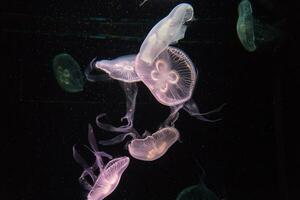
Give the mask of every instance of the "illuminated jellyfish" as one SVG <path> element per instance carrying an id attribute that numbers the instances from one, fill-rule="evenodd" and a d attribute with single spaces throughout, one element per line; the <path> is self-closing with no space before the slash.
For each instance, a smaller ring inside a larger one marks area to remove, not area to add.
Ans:
<path id="1" fill-rule="evenodd" d="M 240 41 L 245 49 L 250 52 L 252 52 L 256 50 L 258 45 L 271 41 L 278 37 L 281 34 L 278 30 L 271 26 L 263 23 L 253 17 L 253 13 L 251 4 L 249 0 L 242 0 L 239 5 L 238 8 L 238 15 L 239 15 L 236 27 L 238 36 Z"/>
<path id="2" fill-rule="evenodd" d="M 113 192 L 116 188 L 120 181 L 121 176 L 129 164 L 130 160 L 127 156 L 112 159 L 112 156 L 104 152 L 99 151 L 96 143 L 94 134 L 91 125 L 89 125 L 88 129 L 88 139 L 93 152 L 96 158 L 95 163 L 91 166 L 89 166 L 76 150 L 75 145 L 73 147 L 73 156 L 76 161 L 85 169 L 79 179 L 79 181 L 89 192 L 87 198 L 89 200 L 102 200 Z M 105 165 L 102 158 L 105 157 L 111 160 Z M 86 178 L 88 175 L 92 181 L 91 185 Z M 99 170 L 99 174 L 100 175 L 96 176 L 95 171 Z"/>
<path id="3" fill-rule="evenodd" d="M 131 156 L 139 160 L 148 161 L 152 161 L 157 159 L 164 155 L 171 146 L 179 139 L 180 135 L 178 131 L 175 127 L 165 127 L 160 129 L 151 135 L 147 130 L 141 137 L 136 130 L 132 128 L 129 133 L 121 134 L 112 139 L 108 140 L 101 140 L 98 142 L 102 145 L 111 145 L 119 143 L 125 140 L 126 136 L 131 136 L 133 139 L 125 146 L 128 150 Z"/>
<path id="4" fill-rule="evenodd" d="M 53 69 L 55 77 L 60 87 L 64 90 L 71 93 L 78 92 L 82 91 L 86 80 L 85 79 L 82 73 L 79 65 L 71 56 L 71 55 L 65 53 L 61 53 L 63 54 L 56 55 L 53 60 Z"/>
<path id="5" fill-rule="evenodd" d="M 177 200 L 219 200 L 219 199 L 216 194 L 209 189 L 204 182 L 205 172 L 198 162 L 196 160 L 198 167 L 200 167 L 202 171 L 202 175 L 200 176 L 199 174 L 200 179 L 198 184 L 187 187 L 180 192 L 176 199 Z"/>
<path id="6" fill-rule="evenodd" d="M 194 12 L 193 7 L 189 4 L 185 3 L 181 3 L 174 8 L 169 14 L 169 15 L 164 18 L 155 25 L 148 34 L 142 44 L 140 48 L 139 55 L 139 59 L 144 62 L 148 64 L 152 64 L 156 57 L 164 51 L 170 44 L 174 44 L 184 37 L 187 27 L 185 23 L 192 20 Z M 140 66 L 136 66 L 136 71 L 138 67 Z M 138 70 L 137 73 L 140 77 Z"/>

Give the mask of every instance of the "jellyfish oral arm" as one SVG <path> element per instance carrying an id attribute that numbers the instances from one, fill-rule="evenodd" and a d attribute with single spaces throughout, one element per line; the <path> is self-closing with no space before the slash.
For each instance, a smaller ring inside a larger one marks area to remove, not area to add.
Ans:
<path id="1" fill-rule="evenodd" d="M 132 138 L 136 138 L 136 135 L 134 133 L 130 132 L 130 133 L 121 134 L 111 139 L 107 140 L 100 140 L 99 143 L 100 144 L 104 146 L 108 146 L 116 144 L 123 142 L 126 138 L 127 136 L 131 136 Z"/>

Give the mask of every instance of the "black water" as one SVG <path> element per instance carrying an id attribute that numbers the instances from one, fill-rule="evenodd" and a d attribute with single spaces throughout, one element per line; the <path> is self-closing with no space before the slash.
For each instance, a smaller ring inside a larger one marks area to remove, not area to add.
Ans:
<path id="1" fill-rule="evenodd" d="M 199 161 L 206 172 L 205 184 L 222 199 L 288 199 L 288 194 L 297 190 L 297 186 L 289 183 L 289 163 L 293 157 L 288 154 L 297 148 L 288 146 L 291 122 L 286 119 L 288 110 L 294 112 L 293 101 L 289 92 L 296 88 L 295 84 L 299 74 L 296 46 L 298 44 L 297 31 L 294 25 L 297 21 L 292 4 L 267 1 L 253 1 L 258 16 L 272 24 L 279 22 L 279 28 L 284 32 L 284 36 L 278 40 L 263 46 L 253 53 L 246 52 L 241 45 L 235 31 L 238 1 L 202 1 L 187 1 L 194 7 L 195 15 L 198 20 L 188 28 L 185 39 L 176 45 L 187 53 L 193 61 L 199 72 L 199 77 L 193 97 L 199 105 L 201 111 L 208 111 L 226 102 L 227 106 L 219 114 L 210 117 L 222 117 L 222 121 L 215 123 L 201 122 L 189 116 L 182 110 L 176 125 L 181 134 L 182 143 L 176 142 L 163 157 L 153 162 L 143 162 L 132 158 L 130 165 L 123 175 L 119 187 L 106 199 L 151 200 L 175 200 L 180 191 L 184 188 L 198 183 L 200 170 L 194 160 Z M 137 53 L 141 44 L 140 38 L 144 37 L 153 25 L 181 1 L 167 1 L 150 0 L 140 8 L 137 1 L 104 1 L 100 0 L 78 1 L 52 1 L 5 2 L 2 17 L 1 39 L 4 63 L 2 69 L 4 92 L 1 98 L 7 100 L 3 108 L 8 110 L 1 115 L 5 118 L 2 134 L 0 150 L 3 169 L 0 189 L 5 199 L 19 200 L 42 199 L 86 199 L 86 193 L 77 180 L 82 170 L 72 158 L 72 148 L 74 144 L 87 144 L 87 126 L 90 122 L 95 128 L 97 138 L 110 138 L 110 133 L 105 133 L 96 127 L 94 122 L 96 115 L 103 112 L 107 113 L 109 122 L 118 123 L 125 111 L 125 98 L 117 82 L 86 83 L 84 92 L 72 94 L 64 92 L 57 84 L 52 72 L 51 63 L 55 55 L 65 52 L 71 54 L 83 68 L 95 57 L 110 58 L 132 53 Z M 154 132 L 170 111 L 156 101 L 145 86 L 139 84 L 135 122 L 136 128 L 142 132 L 146 129 Z M 128 26 L 124 23 L 104 26 L 94 21 L 84 22 L 83 18 L 101 16 L 111 22 L 119 22 L 126 19 L 134 24 Z M 106 34 L 127 34 L 136 37 L 132 39 L 117 38 L 99 39 L 89 37 L 102 31 Z M 102 149 L 114 156 L 129 155 L 122 145 Z M 90 161 L 94 158 L 85 151 Z"/>

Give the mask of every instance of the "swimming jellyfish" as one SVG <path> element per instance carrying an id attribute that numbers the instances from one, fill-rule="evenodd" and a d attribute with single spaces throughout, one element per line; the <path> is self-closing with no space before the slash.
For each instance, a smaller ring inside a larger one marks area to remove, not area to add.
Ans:
<path id="1" fill-rule="evenodd" d="M 122 56 L 112 60 L 101 60 L 96 62 L 95 64 L 95 68 L 98 69 L 105 71 L 111 78 L 121 81 L 126 82 L 136 82 L 140 81 L 140 79 L 135 72 L 135 61 L 136 55 L 125 55 L 127 56 Z"/>
<path id="2" fill-rule="evenodd" d="M 140 48 L 139 54 L 139 58 L 144 62 L 148 64 L 152 64 L 152 63 L 160 53 L 166 49 L 170 44 L 173 44 L 184 37 L 187 27 L 185 23 L 192 20 L 194 12 L 193 8 L 190 4 L 182 3 L 173 8 L 169 15 L 164 18 L 155 25 L 148 34 L 142 44 Z"/>
<path id="3" fill-rule="evenodd" d="M 250 52 L 252 52 L 256 50 L 257 46 L 263 43 L 271 41 L 280 36 L 280 31 L 273 27 L 267 24 L 265 24 L 254 18 L 251 4 L 249 0 L 242 0 L 239 5 L 238 8 L 238 15 L 239 15 L 236 27 L 238 36 L 240 41 L 245 49 Z"/>
<path id="4" fill-rule="evenodd" d="M 176 200 L 219 200 L 219 199 L 216 194 L 209 189 L 204 182 L 205 172 L 203 168 L 200 165 L 197 160 L 196 160 L 198 167 L 200 167 L 202 171 L 202 175 L 200 177 L 199 183 L 195 185 L 190 186 L 182 190 L 177 197 Z"/>
<path id="5" fill-rule="evenodd" d="M 96 162 L 92 166 L 88 166 L 84 159 L 80 155 L 76 150 L 75 146 L 74 144 L 73 151 L 73 156 L 76 161 L 85 169 L 79 179 L 79 181 L 89 192 L 87 198 L 89 200 L 102 200 L 112 193 L 116 188 L 120 181 L 121 176 L 129 164 L 130 159 L 125 156 L 112 159 L 112 156 L 104 152 L 100 152 L 98 149 L 92 127 L 89 124 L 88 131 L 88 135 L 89 143 L 96 158 Z M 111 160 L 106 164 L 104 164 L 102 157 L 105 157 Z M 86 178 L 87 174 L 92 181 L 91 185 Z M 99 168 L 99 173 L 98 177 L 95 175 L 95 171 Z"/>
<path id="6" fill-rule="evenodd" d="M 172 106 L 184 103 L 191 98 L 194 88 L 197 76 L 196 71 L 194 65 L 189 57 L 181 50 L 175 47 L 169 46 L 155 58 L 151 64 L 142 61 L 140 54 L 137 54 L 135 71 L 144 83 L 149 89 L 155 98 L 162 104 L 168 106 Z"/>
<path id="7" fill-rule="evenodd" d="M 133 139 L 128 143 L 126 145 L 131 156 L 139 160 L 148 161 L 152 161 L 157 159 L 163 156 L 167 151 L 180 137 L 179 131 L 174 127 L 165 127 L 160 129 L 151 135 L 147 130 L 141 137 L 134 128 L 129 133 L 121 134 L 112 139 L 108 140 L 100 140 L 98 144 L 105 145 L 111 145 L 119 143 L 125 140 L 126 136 L 131 136 Z"/>
<path id="8" fill-rule="evenodd" d="M 55 56 L 53 60 L 53 69 L 55 77 L 60 87 L 64 90 L 68 92 L 77 92 L 82 91 L 85 83 L 84 75 L 83 77 L 79 64 L 71 57 L 71 55 L 64 53 Z"/>

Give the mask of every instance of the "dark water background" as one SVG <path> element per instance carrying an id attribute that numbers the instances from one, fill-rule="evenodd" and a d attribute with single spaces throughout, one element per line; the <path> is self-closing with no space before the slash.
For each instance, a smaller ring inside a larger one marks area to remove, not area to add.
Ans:
<path id="1" fill-rule="evenodd" d="M 291 183 L 288 178 L 295 175 L 289 172 L 289 161 L 295 159 L 288 153 L 295 151 L 296 147 L 286 145 L 291 131 L 290 122 L 286 119 L 288 111 L 295 112 L 289 92 L 297 88 L 295 84 L 299 70 L 296 47 L 299 40 L 297 36 L 295 7 L 291 4 L 278 1 L 253 1 L 254 12 L 268 23 L 277 24 L 285 34 L 283 39 L 263 46 L 253 53 L 246 52 L 241 45 L 236 34 L 237 8 L 239 1 L 188 1 L 194 8 L 195 16 L 198 20 L 188 28 L 185 39 L 176 45 L 187 53 L 193 61 L 199 72 L 199 79 L 193 95 L 202 112 L 208 111 L 226 102 L 227 106 L 219 114 L 211 117 L 222 117 L 223 121 L 215 123 L 207 123 L 196 120 L 182 111 L 176 125 L 181 134 L 182 143 L 175 143 L 163 157 L 153 162 L 145 162 L 133 159 L 122 177 L 120 184 L 106 200 L 174 200 L 181 190 L 190 185 L 197 184 L 199 171 L 194 160 L 199 161 L 206 172 L 205 184 L 221 198 L 230 199 L 287 199 L 288 194 L 296 190 L 297 185 Z M 1 43 L 4 48 L 2 72 L 4 84 L 3 99 L 9 100 L 4 104 L 6 109 L 0 149 L 4 178 L 1 182 L 1 192 L 5 199 L 19 200 L 42 199 L 85 199 L 85 192 L 76 180 L 82 171 L 72 158 L 72 144 L 87 144 L 87 126 L 90 122 L 95 128 L 96 138 L 110 138 L 111 134 L 102 132 L 96 128 L 94 123 L 96 115 L 103 112 L 107 113 L 109 122 L 118 123 L 125 111 L 125 97 L 117 82 L 86 83 L 84 92 L 72 94 L 62 91 L 54 79 L 51 63 L 54 56 L 63 52 L 71 54 L 84 67 L 96 56 L 103 58 L 111 58 L 132 53 L 137 53 L 142 42 L 137 39 L 98 39 L 89 37 L 102 31 L 106 34 L 125 34 L 143 38 L 155 23 L 168 14 L 173 7 L 182 1 L 150 0 L 141 8 L 136 1 L 89 0 L 85 1 L 51 1 L 6 2 L 1 16 Z M 169 110 L 158 103 L 143 84 L 139 84 L 135 122 L 136 128 L 142 132 L 146 129 L 154 132 L 161 122 L 167 117 Z M 108 30 L 94 21 L 88 23 L 80 22 L 84 18 L 96 16 L 104 17 L 114 22 L 126 19 L 144 23 L 140 24 L 110 26 Z M 128 154 L 122 144 L 102 149 L 115 157 Z M 86 152 L 86 156 L 92 161 L 93 157 Z"/>

